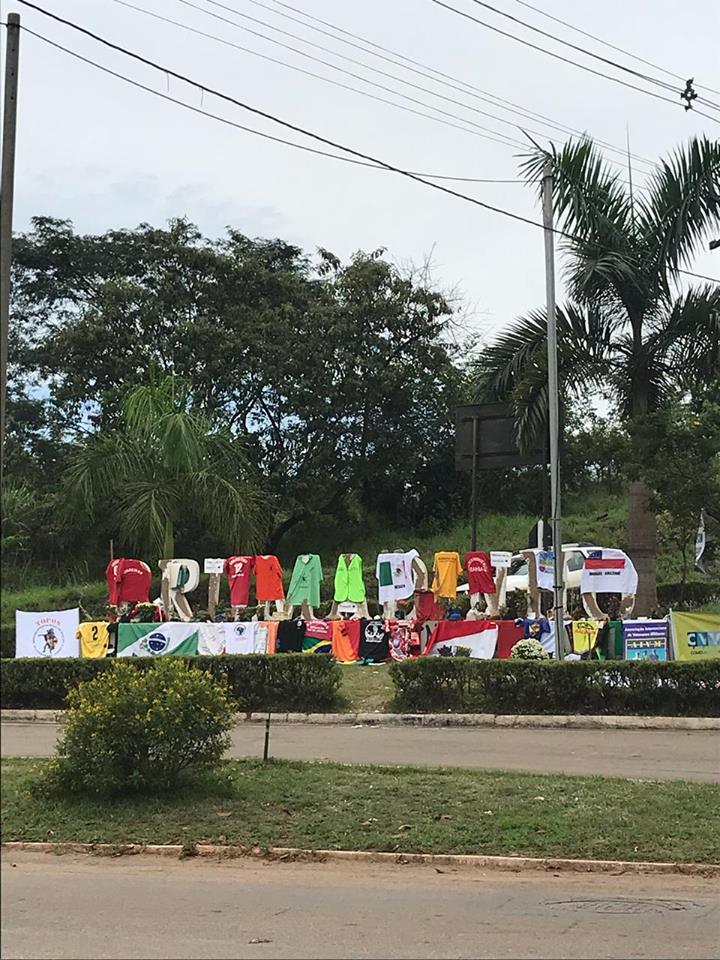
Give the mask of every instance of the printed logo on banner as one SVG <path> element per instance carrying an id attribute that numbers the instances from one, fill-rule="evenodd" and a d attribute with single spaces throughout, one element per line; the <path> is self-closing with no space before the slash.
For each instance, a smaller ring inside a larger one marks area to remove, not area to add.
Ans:
<path id="1" fill-rule="evenodd" d="M 168 648 L 170 644 L 170 639 L 164 631 L 160 630 L 156 630 L 145 636 L 141 642 L 141 646 L 151 655 L 159 655 L 164 653 Z"/>
<path id="2" fill-rule="evenodd" d="M 59 621 L 54 619 L 49 619 L 41 621 L 33 636 L 33 646 L 39 655 L 48 657 L 57 656 L 63 648 L 65 640 L 64 634 Z"/>
<path id="3" fill-rule="evenodd" d="M 235 635 L 238 639 L 242 639 L 246 633 L 247 629 L 246 625 L 242 623 L 236 623 L 233 627 L 233 631 Z"/>

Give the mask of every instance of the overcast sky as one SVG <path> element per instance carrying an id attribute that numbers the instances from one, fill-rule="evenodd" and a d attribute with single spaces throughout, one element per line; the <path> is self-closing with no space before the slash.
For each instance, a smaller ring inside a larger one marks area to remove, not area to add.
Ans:
<path id="1" fill-rule="evenodd" d="M 395 261 L 420 263 L 431 254 L 436 283 L 462 292 L 471 311 L 472 328 L 485 337 L 544 300 L 542 231 L 389 174 L 314 156 L 225 126 L 107 76 L 24 34 L 21 53 L 15 228 L 26 229 L 33 214 L 70 218 L 81 232 L 162 223 L 172 216 L 186 216 L 214 237 L 230 225 L 251 236 L 280 237 L 312 252 L 321 245 L 346 258 L 353 250 L 385 247 Z M 192 4 L 238 23 L 232 26 L 177 0 L 131 0 L 139 6 L 309 71 L 465 127 L 470 133 L 390 106 L 149 17 L 110 0 L 39 0 L 39 4 L 159 63 L 328 138 L 410 170 L 464 177 L 515 178 L 521 148 L 489 141 L 475 123 L 502 137 L 525 142 L 518 128 L 473 111 L 486 111 L 536 131 L 535 136 L 563 139 L 563 134 L 348 46 L 279 15 L 301 16 L 271 0 L 261 0 L 272 12 L 248 0 L 221 0 L 227 7 L 304 38 L 298 41 L 201 0 Z M 477 88 L 478 96 L 498 97 L 624 148 L 628 128 L 633 154 L 656 159 L 693 134 L 719 135 L 720 125 L 555 60 L 469 22 L 427 0 L 288 0 L 293 6 Z M 720 3 L 716 0 L 592 0 L 533 0 L 534 5 L 678 74 L 719 90 Z M 2 12 L 19 11 L 24 25 L 164 93 L 275 135 L 288 136 L 282 129 L 121 56 L 11 0 L 2 0 Z M 534 193 L 523 184 L 448 184 L 488 203 L 536 220 L 541 218 Z M 515 0 L 492 0 L 495 6 L 611 58 L 620 56 L 542 17 Z M 447 0 L 479 18 L 596 67 L 605 68 L 465 0 Z M 463 103 L 465 108 L 306 45 L 311 41 Z M 247 32 L 253 29 L 397 91 L 389 93 Z M 720 253 L 701 253 L 693 269 L 720 278 Z M 649 166 L 637 162 L 633 176 L 642 184 Z M 444 117 L 430 105 L 461 118 Z M 400 99 L 399 91 L 423 104 Z"/>

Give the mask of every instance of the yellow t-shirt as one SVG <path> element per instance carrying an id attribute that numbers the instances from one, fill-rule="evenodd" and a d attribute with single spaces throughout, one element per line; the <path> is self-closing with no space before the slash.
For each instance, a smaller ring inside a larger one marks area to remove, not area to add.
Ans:
<path id="1" fill-rule="evenodd" d="M 432 588 L 436 597 L 455 598 L 457 593 L 457 579 L 463 569 L 458 552 L 443 551 L 434 554 L 434 576 Z"/>
<path id="2" fill-rule="evenodd" d="M 588 651 L 594 649 L 601 625 L 599 621 L 592 619 L 583 619 L 572 622 L 572 631 L 573 651 L 577 653 L 583 653 Z"/>
<path id="3" fill-rule="evenodd" d="M 109 641 L 108 626 L 106 622 L 99 621 L 95 622 L 85 622 L 80 624 L 76 634 L 80 644 L 80 656 L 88 658 L 104 658 L 107 654 Z"/>

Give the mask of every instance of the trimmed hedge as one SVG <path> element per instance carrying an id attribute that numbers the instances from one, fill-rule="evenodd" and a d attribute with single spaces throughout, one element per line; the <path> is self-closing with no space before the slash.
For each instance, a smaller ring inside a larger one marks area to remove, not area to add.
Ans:
<path id="1" fill-rule="evenodd" d="M 557 662 L 492 660 L 481 660 L 466 658 L 425 657 L 391 665 L 390 674 L 396 690 L 395 705 L 400 711 L 512 714 L 619 714 L 720 717 L 720 659 L 702 662 L 596 661 Z"/>
<path id="2" fill-rule="evenodd" d="M 270 710 L 284 712 L 319 712 L 333 710 L 340 705 L 341 670 L 330 656 L 277 655 L 259 655 L 194 656 L 182 658 L 227 683 L 229 695 L 240 711 L 251 712 Z M 152 669 L 158 660 L 148 657 L 119 659 L 84 659 L 78 658 L 38 659 L 34 658 L 4 659 L 0 666 L 0 707 L 5 708 L 36 709 L 61 709 L 65 707 L 67 692 L 79 684 L 115 667 L 119 661 L 141 670 Z"/>

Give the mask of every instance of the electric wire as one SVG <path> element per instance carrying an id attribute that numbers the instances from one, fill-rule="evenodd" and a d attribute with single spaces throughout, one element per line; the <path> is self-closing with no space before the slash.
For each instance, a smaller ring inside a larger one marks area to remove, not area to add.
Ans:
<path id="1" fill-rule="evenodd" d="M 659 65 L 578 27 L 524 0 L 514 0 L 519 4 L 531 10 L 548 19 L 557 23 L 606 47 L 638 61 L 673 78 L 682 82 L 686 82 L 686 77 L 669 70 Z M 720 91 L 700 84 L 695 83 L 696 88 L 720 95 Z"/>
<path id="2" fill-rule="evenodd" d="M 432 76 L 432 67 L 421 70 L 375 52 L 303 21 L 298 18 L 276 10 L 259 0 L 248 0 L 253 4 L 331 38 L 336 42 L 343 43 L 444 86 L 527 119 L 535 120 L 558 131 L 583 137 L 586 133 L 514 104 L 455 78 L 455 82 L 442 78 L 447 75 L 439 74 L 440 78 Z M 285 30 L 266 21 L 246 14 L 218 0 L 205 0 L 209 4 L 311 46 L 384 76 L 438 97 L 443 96 L 434 91 L 377 68 L 364 61 L 358 60 Z M 220 20 L 238 26 L 242 26 L 188 0 L 177 0 L 177 2 Z M 627 150 L 597 137 L 592 138 L 607 149 L 626 157 Z M 517 122 L 485 111 L 475 111 L 481 114 L 517 128 Z M 631 154 L 633 160 L 655 167 L 655 162 L 635 154 Z M 467 109 L 476 109 L 453 98 L 441 97 Z M 118 4 L 133 7 L 127 0 L 112 0 Z M 333 29 L 340 30 L 333 24 Z M 365 43 L 371 42 L 362 38 Z"/>
<path id="3" fill-rule="evenodd" d="M 682 105 L 677 101 L 655 92 L 630 83 L 620 78 L 607 74 L 574 60 L 570 59 L 493 25 L 489 24 L 467 12 L 459 9 L 441 0 L 431 0 L 429 1 L 479 25 L 540 52 L 602 78 L 616 83 L 677 107 Z M 693 108 L 691 112 L 720 124 L 720 119 Z"/>
<path id="4" fill-rule="evenodd" d="M 105 46 L 158 71 L 207 93 L 290 130 L 359 159 L 375 164 L 406 178 L 495 213 L 542 230 L 546 229 L 543 223 L 486 202 L 403 169 L 371 155 L 347 146 L 323 136 L 208 86 L 111 41 L 80 25 L 59 16 L 27 0 L 17 0 L 22 4 L 89 37 Z M 677 267 L 674 272 L 720 284 L 720 280 Z M 553 233 L 579 243 L 584 242 L 582 238 L 559 228 L 550 228 Z"/>
<path id="5" fill-rule="evenodd" d="M 229 126 L 273 142 L 282 144 L 312 154 L 367 168 L 388 172 L 386 168 L 377 164 L 343 156 L 275 136 L 248 126 L 179 99 L 140 82 L 78 53 L 27 27 L 21 26 L 25 32 L 84 63 L 128 84 L 181 107 Z M 444 175 L 412 171 L 417 176 L 435 180 L 474 183 L 511 184 L 524 184 L 528 182 L 518 178 L 481 178 Z"/>
<path id="6" fill-rule="evenodd" d="M 138 6 L 125 0 L 114 0 L 114 2 L 134 10 L 159 21 L 173 25 L 189 32 L 264 60 L 284 67 L 360 95 L 451 127 L 489 139 L 507 146 L 523 148 L 524 144 L 502 132 L 477 123 L 472 119 L 461 116 L 408 95 L 387 86 L 368 79 L 322 59 L 275 40 L 257 35 L 311 60 L 410 102 L 434 111 L 450 120 L 445 120 L 404 105 L 296 65 L 260 52 L 232 41 Z M 453 120 L 469 126 L 461 126 Z M 539 137 L 544 135 L 534 131 Z"/>

